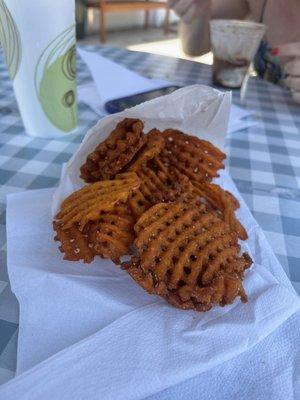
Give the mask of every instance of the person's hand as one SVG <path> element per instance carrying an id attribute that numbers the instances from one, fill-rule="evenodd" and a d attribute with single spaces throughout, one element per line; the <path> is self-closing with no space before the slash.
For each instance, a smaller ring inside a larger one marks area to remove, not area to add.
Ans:
<path id="1" fill-rule="evenodd" d="M 291 43 L 278 46 L 276 50 L 278 56 L 281 60 L 284 65 L 285 70 L 287 74 L 286 83 L 290 88 L 292 92 L 293 97 L 296 102 L 300 103 L 300 42 L 295 43 Z"/>
<path id="2" fill-rule="evenodd" d="M 169 5 L 181 19 L 184 23 L 189 23 L 196 19 L 204 13 L 210 11 L 211 0 L 168 0 Z"/>

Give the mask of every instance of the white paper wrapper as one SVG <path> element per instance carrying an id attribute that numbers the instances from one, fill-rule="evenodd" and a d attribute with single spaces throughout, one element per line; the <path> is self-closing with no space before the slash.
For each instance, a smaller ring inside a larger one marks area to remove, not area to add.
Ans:
<path id="1" fill-rule="evenodd" d="M 54 214 L 58 211 L 61 201 L 70 193 L 82 186 L 84 183 L 80 178 L 80 167 L 85 161 L 87 156 L 102 140 L 106 139 L 109 134 L 114 128 L 119 121 L 126 117 L 138 118 L 144 121 L 145 125 L 145 132 L 149 131 L 153 128 L 157 128 L 163 130 L 170 127 L 189 133 L 210 141 L 222 150 L 224 150 L 227 127 L 229 119 L 231 96 L 230 92 L 223 93 L 209 87 L 200 85 L 193 85 L 178 90 L 169 95 L 163 96 L 139 105 L 119 113 L 108 116 L 100 120 L 86 135 L 80 147 L 66 165 L 59 186 L 54 196 L 52 209 Z"/>

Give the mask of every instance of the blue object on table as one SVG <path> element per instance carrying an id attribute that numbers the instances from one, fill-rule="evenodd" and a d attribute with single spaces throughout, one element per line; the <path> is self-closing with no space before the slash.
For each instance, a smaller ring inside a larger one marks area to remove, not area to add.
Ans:
<path id="1" fill-rule="evenodd" d="M 293 102 L 289 92 L 281 88 L 254 78 L 250 78 L 244 106 L 254 111 L 263 125 L 234 133 L 228 139 L 228 164 L 231 175 L 245 201 L 265 233 L 279 260 L 297 289 L 300 288 L 300 107 Z M 86 130 L 96 122 L 99 117 L 85 104 L 79 104 L 79 127 L 82 135 L 72 136 L 54 140 L 26 137 L 3 59 L 3 55 L 0 50 L 0 206 L 1 264 L 0 271 L 0 384 L 14 375 L 16 360 L 16 346 L 18 322 L 18 304 L 10 289 L 5 265 L 6 259 L 5 236 L 5 197 L 7 193 L 31 189 L 49 187 L 56 185 L 60 177 L 61 164 L 67 161 L 78 147 Z M 103 55 L 139 73 L 156 78 L 168 79 L 180 86 L 197 83 L 209 84 L 211 79 L 211 71 L 209 66 L 185 60 L 98 46 L 85 46 L 88 51 L 98 51 Z M 201 399 L 201 381 L 196 377 L 191 380 L 170 388 L 150 399 L 168 399 L 177 397 L 181 399 Z M 237 395 L 242 398 L 249 398 L 249 393 L 255 393 L 256 381 L 250 381 L 234 370 L 235 360 L 227 370 L 222 364 L 218 369 L 228 384 L 222 389 L 227 392 L 230 388 L 230 380 L 241 379 L 241 390 Z M 272 382 L 268 382 L 268 372 L 266 366 L 270 366 L 270 360 L 259 360 L 255 355 L 256 347 L 246 354 L 254 368 L 257 379 L 265 382 L 266 393 L 270 394 L 272 390 Z M 88 83 L 91 79 L 83 62 L 78 59 L 78 84 Z M 282 376 L 283 393 L 276 393 L 276 400 L 288 398 L 286 390 L 291 390 Z M 297 349 L 287 347 L 285 353 L 289 360 L 297 355 Z M 271 351 L 271 339 L 266 338 L 259 346 L 269 346 Z M 239 106 L 239 92 L 233 94 L 233 101 Z M 212 388 L 213 398 L 216 396 L 221 387 Z M 288 322 L 279 329 L 284 329 L 290 335 Z M 258 392 L 256 399 L 265 398 Z M 276 340 L 276 331 L 271 337 Z"/>
<path id="2" fill-rule="evenodd" d="M 107 112 L 112 114 L 115 113 L 120 112 L 128 108 L 133 107 L 143 102 L 151 100 L 160 96 L 167 95 L 180 88 L 179 86 L 168 86 L 166 87 L 136 94 L 124 97 L 117 99 L 111 100 L 105 103 L 105 108 Z"/>

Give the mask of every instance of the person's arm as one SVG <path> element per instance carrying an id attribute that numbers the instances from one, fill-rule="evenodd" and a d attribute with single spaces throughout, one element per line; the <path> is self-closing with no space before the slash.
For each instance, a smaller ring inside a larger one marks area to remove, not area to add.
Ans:
<path id="1" fill-rule="evenodd" d="M 207 53 L 210 49 L 209 24 L 210 19 L 218 19 L 222 18 L 227 19 L 243 19 L 249 14 L 249 8 L 247 0 L 169 0 L 169 4 L 180 17 L 179 35 L 182 42 L 183 51 L 190 56 L 197 56 Z"/>
<path id="2" fill-rule="evenodd" d="M 190 56 L 198 56 L 206 53 L 210 51 L 210 45 L 209 24 L 211 13 L 211 0 L 204 0 L 200 6 L 196 18 L 194 18 L 190 21 L 182 18 L 179 24 L 179 36 L 181 40 L 182 48 L 185 53 Z"/>

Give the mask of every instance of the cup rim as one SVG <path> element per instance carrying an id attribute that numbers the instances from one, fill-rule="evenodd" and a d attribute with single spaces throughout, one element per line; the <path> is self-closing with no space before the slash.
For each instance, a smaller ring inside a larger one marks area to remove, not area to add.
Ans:
<path id="1" fill-rule="evenodd" d="M 231 25 L 229 26 L 235 27 L 233 26 L 240 27 L 255 28 L 258 30 L 262 30 L 266 31 L 267 27 L 265 24 L 249 20 L 228 19 L 211 19 L 209 22 L 211 27 L 212 26 L 216 28 L 223 25 L 224 24 Z"/>

